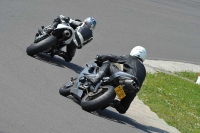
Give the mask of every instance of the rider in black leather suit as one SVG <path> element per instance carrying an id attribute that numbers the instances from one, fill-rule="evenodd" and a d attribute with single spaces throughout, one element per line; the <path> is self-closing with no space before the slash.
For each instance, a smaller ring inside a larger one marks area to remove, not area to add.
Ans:
<path id="1" fill-rule="evenodd" d="M 140 46 L 137 46 L 133 48 L 130 54 L 131 55 L 118 56 L 110 54 L 111 55 L 97 55 L 96 60 L 104 63 L 101 66 L 98 74 L 94 77 L 91 77 L 87 76 L 85 77 L 95 85 L 105 76 L 109 76 L 116 72 L 120 71 L 118 67 L 112 63 L 118 63 L 123 64 L 123 72 L 125 72 L 135 76 L 139 81 L 139 87 L 141 88 L 146 76 L 146 70 L 143 64 L 144 59 L 145 61 L 146 55 L 146 49 Z M 131 103 L 134 99 L 139 90 L 137 90 L 127 94 L 125 95 L 127 96 L 120 101 L 118 100 L 114 100 L 114 102 L 110 104 L 110 106 L 115 108 L 119 113 L 124 114 L 128 109 Z"/>
<path id="2" fill-rule="evenodd" d="M 64 58 L 66 60 L 64 61 L 70 62 L 74 56 L 76 52 L 76 49 L 80 49 L 87 44 L 93 39 L 93 30 L 94 30 L 96 25 L 96 21 L 93 17 L 89 17 L 87 18 L 82 22 L 79 20 L 74 20 L 68 17 L 66 17 L 62 15 L 61 15 L 57 17 L 52 24 L 50 30 L 56 28 L 59 23 L 61 23 L 61 19 L 70 24 L 70 25 L 74 30 L 75 28 L 75 38 L 68 44 L 63 44 L 66 45 L 66 52 L 62 51 L 59 49 L 55 49 L 52 51 L 51 52 L 51 56 L 58 55 Z M 65 43 L 64 41 L 63 43 Z"/>

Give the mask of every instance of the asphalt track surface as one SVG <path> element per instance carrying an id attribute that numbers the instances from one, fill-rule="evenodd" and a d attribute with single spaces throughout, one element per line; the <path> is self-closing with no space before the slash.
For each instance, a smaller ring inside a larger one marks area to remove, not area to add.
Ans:
<path id="1" fill-rule="evenodd" d="M 148 132 L 143 124 L 135 122 L 133 118 L 119 114 L 115 111 L 109 109 L 102 111 L 100 116 L 83 111 L 78 104 L 74 100 L 60 96 L 58 91 L 60 86 L 81 71 L 85 63 L 93 61 L 96 54 L 116 54 L 120 55 L 129 53 L 133 46 L 140 45 L 146 47 L 148 54 L 148 59 L 158 59 L 187 62 L 196 64 L 200 64 L 200 36 L 200 2 L 197 0 L 124 0 L 103 0 L 99 1 L 89 0 L 80 1 L 76 0 L 13 0 L 1 0 L 0 3 L 0 67 L 1 78 L 0 83 L 0 133 L 61 133 L 65 132 L 74 133 L 84 132 L 93 133 L 101 133 L 105 132 L 109 133 L 118 132 Z M 58 57 L 53 58 L 43 55 L 39 55 L 35 58 L 31 57 L 26 54 L 26 49 L 33 41 L 34 36 L 38 28 L 42 25 L 46 25 L 51 24 L 53 19 L 60 14 L 71 17 L 75 19 L 78 18 L 82 20 L 88 16 L 93 16 L 97 21 L 97 26 L 94 32 L 94 40 L 82 50 L 78 50 L 76 55 L 71 63 L 67 63 Z M 160 127 L 153 127 L 158 130 Z"/>

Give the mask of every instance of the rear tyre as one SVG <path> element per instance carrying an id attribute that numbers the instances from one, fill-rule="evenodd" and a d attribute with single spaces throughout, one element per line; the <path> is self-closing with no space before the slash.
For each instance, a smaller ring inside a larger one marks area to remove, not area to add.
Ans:
<path id="1" fill-rule="evenodd" d="M 106 106 L 110 103 L 115 99 L 116 94 L 114 90 L 114 87 L 109 85 L 105 86 L 104 86 L 96 93 L 91 92 L 84 96 L 81 101 L 81 106 L 83 110 L 88 111 L 95 111 L 102 108 Z"/>
<path id="2" fill-rule="evenodd" d="M 28 55 L 32 56 L 47 49 L 52 46 L 56 44 L 57 42 L 57 38 L 54 36 L 50 36 L 45 39 L 37 43 L 34 43 L 32 44 L 28 47 L 27 47 L 26 51 Z"/>

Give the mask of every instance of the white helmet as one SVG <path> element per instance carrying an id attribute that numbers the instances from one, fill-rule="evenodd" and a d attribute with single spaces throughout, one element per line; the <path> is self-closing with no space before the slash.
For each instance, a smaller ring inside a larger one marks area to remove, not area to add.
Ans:
<path id="1" fill-rule="evenodd" d="M 141 46 L 137 46 L 133 48 L 130 53 L 131 56 L 135 56 L 142 60 L 143 61 L 146 59 L 147 53 L 145 48 Z"/>

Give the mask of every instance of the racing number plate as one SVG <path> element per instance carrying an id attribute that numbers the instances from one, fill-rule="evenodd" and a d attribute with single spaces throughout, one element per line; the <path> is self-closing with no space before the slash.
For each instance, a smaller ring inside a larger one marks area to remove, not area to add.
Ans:
<path id="1" fill-rule="evenodd" d="M 118 86 L 114 89 L 116 93 L 117 96 L 120 100 L 124 98 L 126 95 L 121 85 Z"/>

